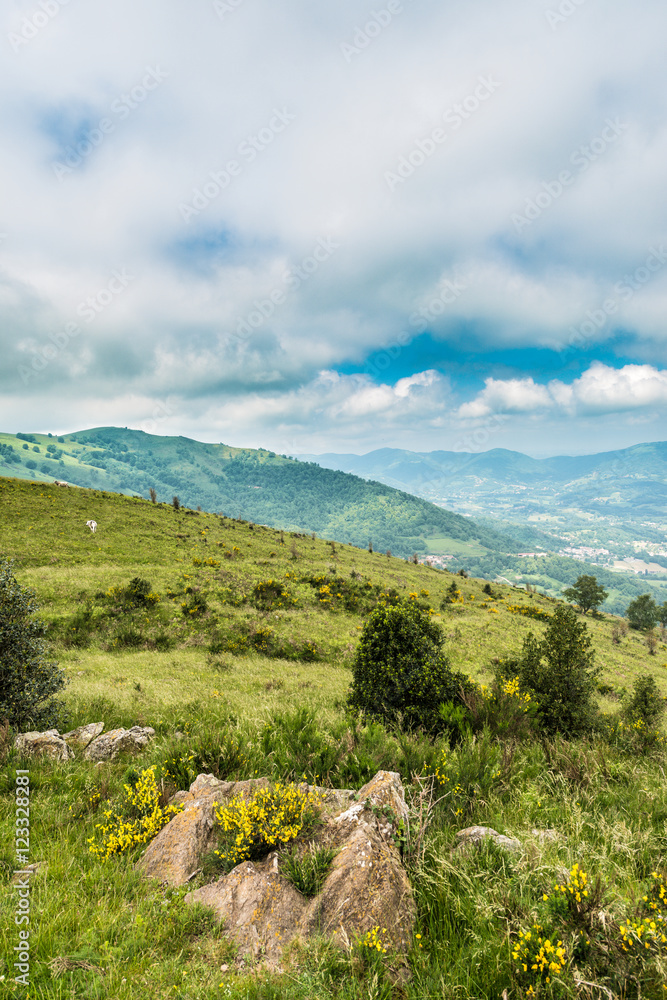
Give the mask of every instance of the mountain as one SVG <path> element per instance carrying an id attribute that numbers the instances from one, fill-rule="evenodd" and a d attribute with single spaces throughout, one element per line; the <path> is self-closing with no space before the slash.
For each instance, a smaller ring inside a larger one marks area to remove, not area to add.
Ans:
<path id="1" fill-rule="evenodd" d="M 462 506 L 468 511 L 483 504 L 488 514 L 506 515 L 510 511 L 524 519 L 532 513 L 572 508 L 594 514 L 614 514 L 629 520 L 648 519 L 664 520 L 667 516 L 667 442 L 652 442 L 617 451 L 582 456 L 536 459 L 510 450 L 496 449 L 476 454 L 439 451 L 420 453 L 394 449 L 380 449 L 361 456 L 346 454 L 303 455 L 302 460 L 316 461 L 322 466 L 377 480 L 438 502 L 448 502 L 458 510 Z"/>
<path id="2" fill-rule="evenodd" d="M 186 505 L 280 528 L 308 532 L 366 548 L 371 541 L 375 549 L 406 556 L 432 550 L 467 555 L 481 555 L 490 551 L 518 551 L 517 542 L 487 527 L 481 528 L 470 519 L 378 482 L 369 482 L 356 476 L 275 454 L 271 451 L 235 448 L 222 444 L 208 444 L 181 437 L 161 437 L 123 428 L 99 427 L 58 437 L 34 434 L 0 435 L 0 475 L 50 482 L 57 479 L 88 488 L 134 494 L 147 498 L 153 488 L 159 501 L 171 502 L 174 494 Z"/>
<path id="3" fill-rule="evenodd" d="M 499 576 L 557 594 L 581 573 L 595 574 L 611 593 L 605 608 L 620 614 L 638 588 L 662 601 L 667 594 L 667 442 L 653 442 L 607 453 L 537 459 L 510 450 L 498 449 L 475 454 L 439 451 L 424 453 L 385 448 L 364 455 L 334 454 L 300 456 L 328 468 L 345 471 L 386 483 L 473 518 L 481 526 L 513 538 L 519 550 L 471 555 L 465 560 L 466 570 L 490 578 Z"/>

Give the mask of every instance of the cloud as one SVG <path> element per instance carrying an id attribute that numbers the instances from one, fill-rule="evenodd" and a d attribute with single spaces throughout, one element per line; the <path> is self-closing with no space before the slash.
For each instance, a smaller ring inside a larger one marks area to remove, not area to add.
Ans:
<path id="1" fill-rule="evenodd" d="M 538 415 L 550 411 L 561 414 L 583 416 L 599 416 L 667 407 L 667 370 L 661 370 L 649 365 L 629 365 L 616 369 L 601 363 L 596 363 L 570 384 L 555 379 L 544 385 L 536 384 L 532 378 L 505 380 L 485 379 L 485 389 L 472 400 L 460 405 L 457 416 L 465 420 L 484 418 L 494 414 L 517 414 Z"/>
<path id="2" fill-rule="evenodd" d="M 624 0 L 582 5 L 557 29 L 546 19 L 552 3 L 501 5 L 489 0 L 454 6 L 408 0 L 382 30 L 364 33 L 375 9 L 352 0 L 308 7 L 294 1 L 246 0 L 231 6 L 147 0 L 144 4 L 91 2 L 65 5 L 35 32 L 24 27 L 39 5 L 14 3 L 2 15 L 8 46 L 0 77 L 0 118 L 6 154 L 0 166 L 3 206 L 0 218 L 0 387 L 13 422 L 66 418 L 74 396 L 90 418 L 124 425 L 153 400 L 171 398 L 185 428 L 204 438 L 218 435 L 228 412 L 244 413 L 243 434 L 273 435 L 275 416 L 319 436 L 324 416 L 344 441 L 380 433 L 371 419 L 383 419 L 387 434 L 415 446 L 440 423 L 440 445 L 456 439 L 459 419 L 474 420 L 488 412 L 584 414 L 588 410 L 567 378 L 548 384 L 537 358 L 510 381 L 486 369 L 486 389 L 456 412 L 457 384 L 446 390 L 449 350 L 465 345 L 481 371 L 489 350 L 565 350 L 578 330 L 611 299 L 617 307 L 584 343 L 611 352 L 622 334 L 625 360 L 650 368 L 664 356 L 667 268 L 662 267 L 628 294 L 617 291 L 663 237 L 667 137 L 662 106 L 665 9 L 660 0 L 645 0 L 641 20 Z M 321 371 L 346 372 L 404 337 L 425 331 L 442 347 L 442 359 L 425 358 L 383 380 L 328 382 L 323 410 Z M 81 304 L 104 293 L 114 272 L 126 268 L 134 280 L 87 323 Z M 650 391 L 645 379 L 617 389 L 630 400 Z M 607 397 L 597 382 L 588 393 L 602 416 Z M 534 202 L 539 211 L 524 227 L 512 222 Z M 622 122 L 616 137 L 599 146 L 609 120 Z M 401 181 L 391 191 L 384 176 L 403 164 Z M 81 329 L 64 344 L 62 331 L 74 322 Z M 494 81 L 481 101 L 480 80 Z M 238 333 L 259 312 L 248 336 Z M 564 169 L 573 179 L 557 190 Z"/>

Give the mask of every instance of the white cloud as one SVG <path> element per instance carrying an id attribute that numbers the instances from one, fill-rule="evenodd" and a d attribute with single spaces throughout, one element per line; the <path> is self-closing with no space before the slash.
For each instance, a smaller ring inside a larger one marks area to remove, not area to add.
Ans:
<path id="1" fill-rule="evenodd" d="M 217 434 L 226 407 L 246 413 L 243 433 L 272 435 L 275 414 L 298 412 L 299 434 L 326 418 L 345 435 L 375 433 L 372 417 L 386 421 L 387 433 L 417 446 L 440 420 L 443 444 L 458 418 L 429 355 L 377 385 L 369 381 L 330 383 L 323 409 L 317 372 L 356 365 L 421 326 L 410 318 L 425 308 L 427 328 L 443 346 L 441 371 L 447 371 L 447 343 L 468 342 L 471 353 L 531 346 L 560 349 L 605 299 L 614 298 L 618 309 L 587 343 L 604 343 L 619 328 L 627 332 L 634 361 L 656 365 L 664 354 L 667 267 L 626 298 L 613 290 L 663 238 L 667 136 L 662 108 L 665 8 L 661 0 L 645 0 L 640 21 L 626 0 L 581 5 L 562 28 L 552 32 L 541 6 L 477 0 L 461 5 L 404 2 L 402 14 L 348 62 L 340 48 L 372 14 L 355 0 L 308 7 L 294 1 L 246 0 L 221 20 L 210 2 L 186 5 L 176 0 L 117 1 L 68 4 L 15 53 L 8 48 L 0 72 L 3 142 L 0 262 L 0 385 L 14 424 L 77 411 L 125 426 L 142 407 L 127 400 L 175 399 L 182 424 L 203 438 Z M 587 401 L 600 414 L 610 398 L 659 400 L 661 383 L 651 376 L 606 389 L 600 379 L 580 390 L 526 369 L 512 379 L 489 378 L 482 394 L 459 411 L 467 421 L 494 412 L 583 414 Z M 44 351 L 61 325 L 75 320 L 80 303 L 103 288 L 117 267 L 136 275 L 132 285 L 26 384 L 18 372 Z M 511 220 L 616 116 L 629 127 L 520 233 Z M 391 193 L 383 177 L 436 129 L 443 128 L 447 139 Z M 106 118 L 113 127 L 60 181 L 52 168 Z M 287 294 L 249 339 L 234 343 L 238 325 L 276 290 Z M 284 275 L 310 258 L 318 240 L 331 238 L 340 246 L 289 288 Z M 164 80 L 125 114 L 113 109 L 142 82 L 148 67 L 159 67 Z M 452 110 L 472 96 L 481 76 L 498 81 L 493 94 L 465 117 Z M 0 30 L 17 32 L 34 7 L 25 2 L 8 6 Z M 195 190 L 203 192 L 200 212 L 186 223 L 178 206 L 195 201 Z M 463 274 L 468 287 L 452 300 L 447 289 Z M 210 174 L 228 171 L 229 183 L 217 193 Z M 276 130 L 276 113 L 294 118 Z"/>
<path id="2" fill-rule="evenodd" d="M 554 379 L 546 385 L 536 384 L 532 378 L 505 380 L 485 379 L 485 388 L 476 398 L 459 406 L 458 415 L 463 420 L 484 418 L 494 414 L 538 414 L 550 411 L 571 415 L 590 416 L 621 413 L 667 407 L 667 370 L 659 370 L 649 365 L 627 365 L 618 369 L 597 362 L 570 384 Z"/>

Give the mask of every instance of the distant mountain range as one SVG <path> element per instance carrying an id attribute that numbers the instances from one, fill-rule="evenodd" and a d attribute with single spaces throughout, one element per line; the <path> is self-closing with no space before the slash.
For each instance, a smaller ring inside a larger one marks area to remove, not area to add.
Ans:
<path id="1" fill-rule="evenodd" d="M 596 515 L 612 515 L 624 520 L 664 522 L 667 518 L 667 441 L 637 445 L 623 450 L 583 456 L 536 459 L 514 451 L 497 449 L 477 454 L 438 451 L 421 453 L 389 448 L 376 450 L 364 455 L 338 454 L 300 455 L 300 460 L 315 461 L 323 467 L 352 473 L 361 477 L 376 480 L 466 513 L 481 513 L 525 521 L 536 515 L 571 510 Z"/>

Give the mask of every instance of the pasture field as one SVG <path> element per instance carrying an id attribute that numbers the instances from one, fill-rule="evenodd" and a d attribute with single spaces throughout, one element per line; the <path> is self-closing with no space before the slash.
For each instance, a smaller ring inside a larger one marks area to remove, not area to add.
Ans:
<path id="1" fill-rule="evenodd" d="M 667 997 L 667 951 L 658 941 L 630 956 L 621 928 L 639 920 L 657 877 L 667 878 L 667 790 L 663 744 L 603 740 L 498 739 L 485 730 L 454 745 L 353 720 L 345 711 L 355 649 L 366 616 L 379 599 L 413 599 L 433 609 L 451 665 L 483 684 L 491 681 L 494 660 L 518 654 L 529 631 L 540 635 L 556 602 L 511 586 L 484 582 L 323 539 L 116 494 L 3 477 L 0 481 L 0 557 L 11 557 L 18 581 L 35 589 L 48 642 L 69 680 L 63 695 L 71 727 L 103 719 L 105 727 L 151 725 L 157 735 L 136 766 L 164 769 L 168 761 L 192 755 L 202 769 L 227 777 L 311 778 L 338 787 L 359 787 L 380 768 L 400 771 L 416 815 L 427 775 L 447 775 L 424 838 L 409 841 L 404 854 L 418 903 L 417 935 L 407 961 L 354 946 L 348 955 L 321 942 L 293 950 L 278 971 L 238 964 L 233 948 L 205 909 L 184 907 L 183 894 L 142 879 L 133 867 L 141 849 L 103 862 L 87 849 L 104 801 L 119 798 L 133 762 L 121 759 L 98 766 L 81 760 L 59 764 L 19 758 L 6 741 L 0 748 L 0 996 L 40 998 L 272 998 L 425 998 L 575 997 Z M 640 633 L 630 631 L 615 642 L 611 634 L 619 618 L 588 615 L 586 621 L 600 667 L 600 707 L 613 715 L 639 676 L 649 671 L 667 696 L 667 649 L 663 641 L 651 656 Z M 40 864 L 31 884 L 30 988 L 14 983 L 11 956 L 18 939 L 12 890 L 15 769 L 29 768 L 31 788 L 31 861 Z M 535 923 L 563 939 L 566 958 L 549 978 L 513 955 Z M 595 908 L 575 926 L 553 900 L 555 884 L 566 885 L 576 863 L 599 888 Z M 450 853 L 457 830 L 477 823 L 522 840 L 524 851 L 510 857 L 491 846 L 465 856 Z M 95 535 L 84 524 L 91 517 L 99 523 Z"/>

